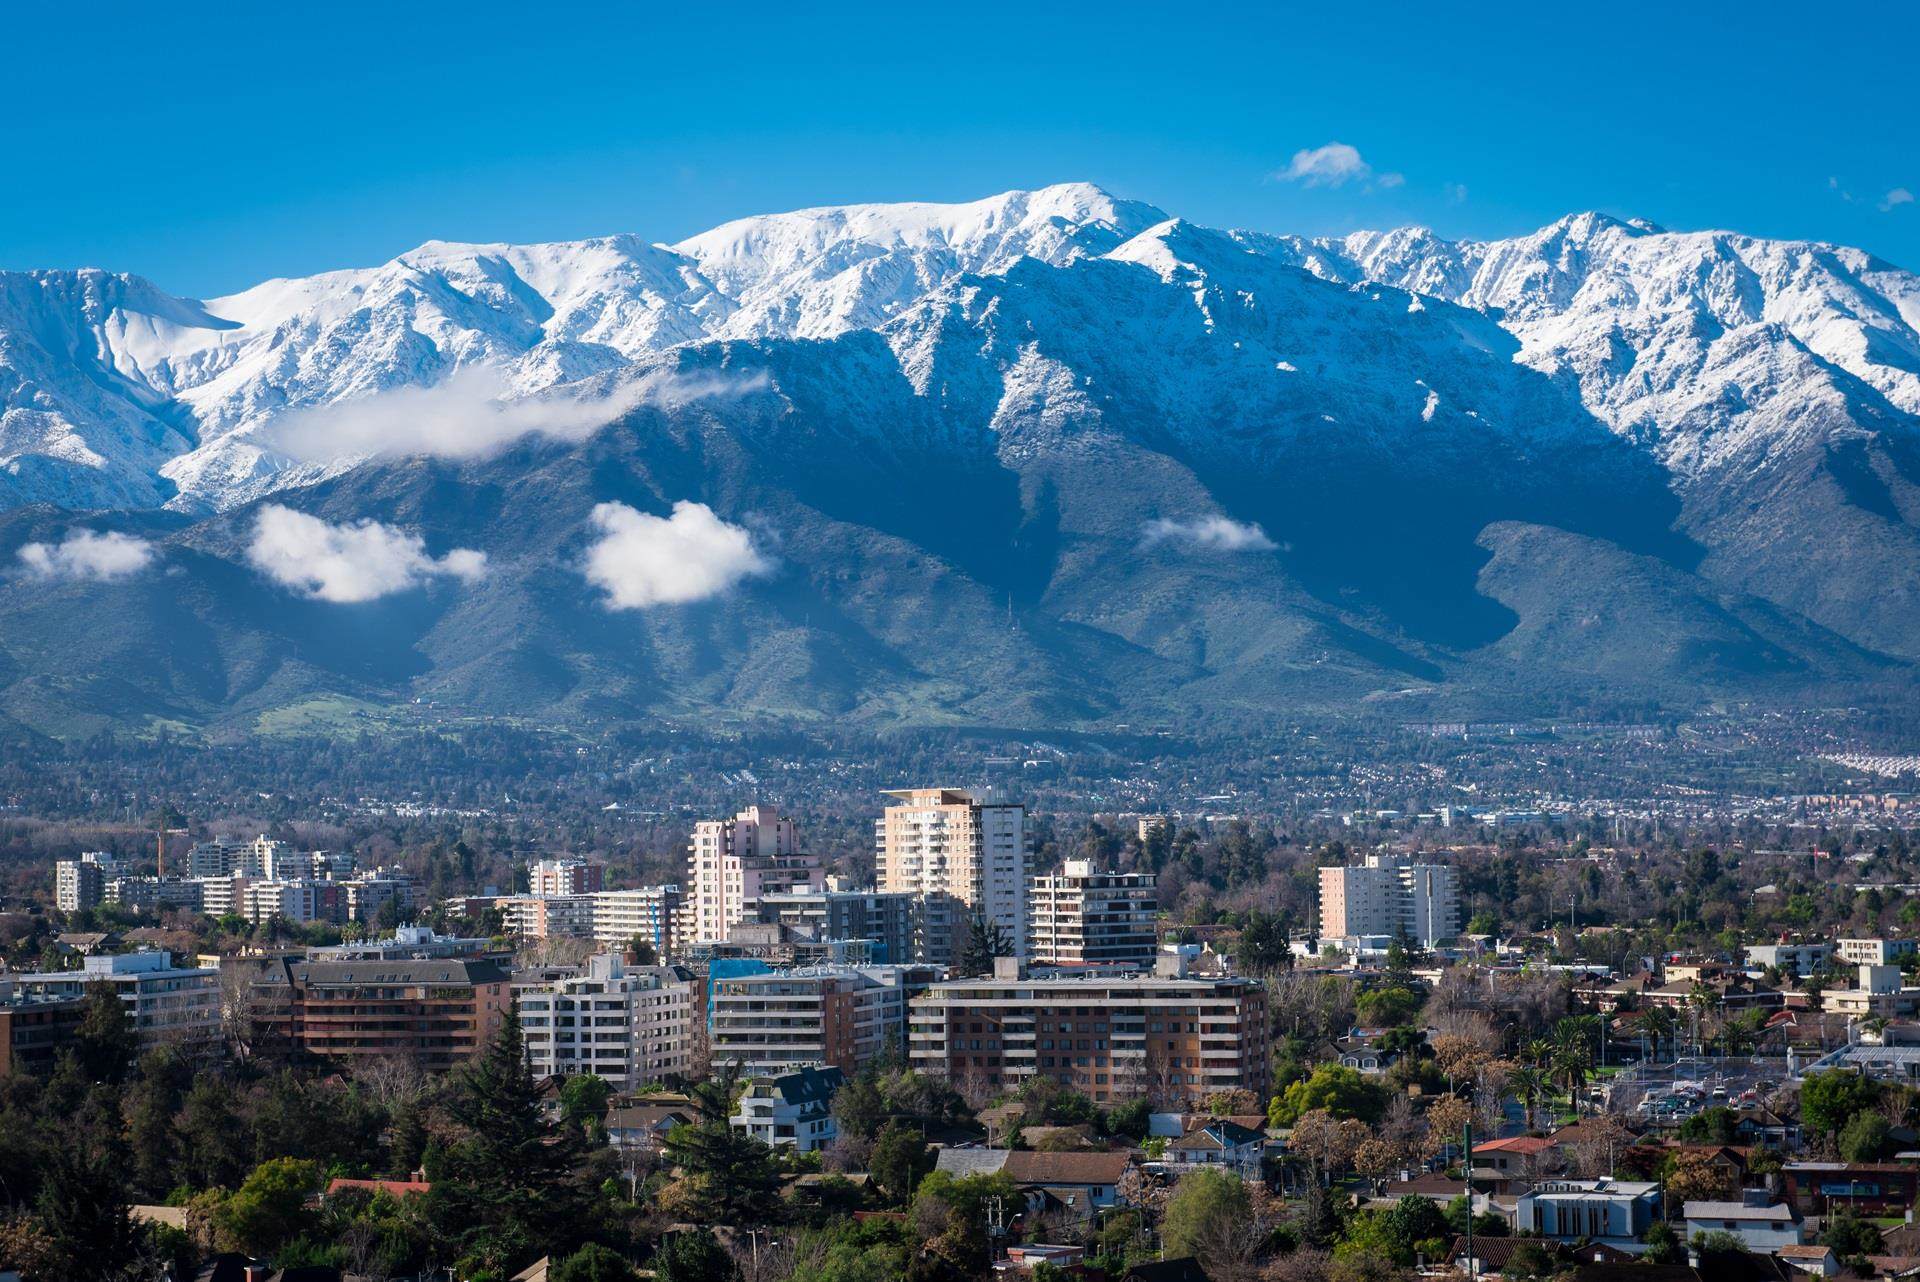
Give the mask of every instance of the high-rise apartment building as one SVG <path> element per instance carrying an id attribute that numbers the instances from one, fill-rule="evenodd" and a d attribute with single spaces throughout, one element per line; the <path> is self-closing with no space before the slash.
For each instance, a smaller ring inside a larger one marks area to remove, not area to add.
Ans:
<path id="1" fill-rule="evenodd" d="M 592 935 L 599 944 L 621 949 L 637 938 L 652 946 L 656 958 L 664 960 L 675 950 L 674 921 L 682 900 L 680 887 L 669 885 L 597 892 L 593 897 Z"/>
<path id="2" fill-rule="evenodd" d="M 604 865 L 576 858 L 559 857 L 538 860 L 529 865 L 529 894 L 538 897 L 554 897 L 588 895 L 604 888 Z"/>
<path id="3" fill-rule="evenodd" d="M 1402 937 L 1418 947 L 1430 947 L 1459 935 L 1458 893 L 1454 869 L 1444 865 L 1420 863 L 1408 856 L 1369 854 L 1363 865 L 1320 868 L 1320 937 L 1327 940 L 1371 936 Z"/>
<path id="4" fill-rule="evenodd" d="M 1016 956 L 1026 954 L 1027 839 L 1024 806 L 947 788 L 892 790 L 885 795 L 895 799 L 876 823 L 878 889 L 915 895 L 921 903 L 916 956 L 939 963 L 951 963 L 975 915 L 998 927 Z"/>
<path id="5" fill-rule="evenodd" d="M 56 905 L 62 912 L 76 912 L 103 903 L 108 882 L 118 868 L 113 857 L 102 852 L 86 852 L 77 860 L 61 860 L 56 865 Z"/>
<path id="6" fill-rule="evenodd" d="M 694 980 L 690 973 L 669 967 L 626 967 L 617 953 L 590 957 L 585 973 L 514 985 L 514 1000 L 521 1019 L 529 1063 L 536 1076 L 594 1073 L 622 1091 L 686 1074 L 690 1069 L 695 1015 Z"/>
<path id="7" fill-rule="evenodd" d="M 755 918 L 757 907 L 763 896 L 815 888 L 824 884 L 821 860 L 800 851 L 793 820 L 776 814 L 771 808 L 754 804 L 728 819 L 696 823 L 690 847 L 683 933 L 688 942 L 723 942 L 733 926 Z"/>
<path id="8" fill-rule="evenodd" d="M 1241 977 L 1188 975 L 1183 955 L 1161 954 L 1152 975 L 1032 976 L 1018 959 L 1001 959 L 995 976 L 938 983 L 910 1002 L 908 1054 L 913 1068 L 993 1093 L 1016 1089 L 1037 1076 L 1049 1077 L 1102 1103 L 1146 1097 L 1161 1105 L 1194 1104 L 1216 1091 L 1244 1088 L 1264 1096 L 1268 1082 L 1270 1038 L 1266 990 L 1255 980 Z"/>
<path id="9" fill-rule="evenodd" d="M 829 878 L 825 887 L 762 896 L 758 906 L 759 923 L 789 928 L 822 945 L 832 942 L 870 941 L 873 946 L 867 954 L 874 963 L 897 964 L 914 961 L 914 929 L 917 906 L 915 897 L 906 893 L 847 888 L 838 878 Z"/>
<path id="10" fill-rule="evenodd" d="M 1068 860 L 1060 873 L 1031 878 L 1027 902 L 1029 940 L 1027 957 L 1033 965 L 1119 969 L 1152 969 L 1157 948 L 1156 920 L 1158 905 L 1155 875 L 1148 873 L 1122 873 L 1095 870 L 1090 860 Z"/>

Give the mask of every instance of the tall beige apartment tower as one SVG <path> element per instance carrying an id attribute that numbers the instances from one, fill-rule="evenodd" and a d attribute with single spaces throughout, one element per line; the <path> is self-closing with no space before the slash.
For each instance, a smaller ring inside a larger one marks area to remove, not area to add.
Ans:
<path id="1" fill-rule="evenodd" d="M 766 806 L 752 805 L 727 819 L 696 823 L 689 853 L 689 877 L 682 912 L 684 942 L 725 942 L 732 927 L 754 917 L 762 896 L 820 889 L 825 883 L 820 858 L 800 852 L 793 821 Z"/>
<path id="2" fill-rule="evenodd" d="M 876 823 L 878 881 L 881 892 L 907 892 L 920 898 L 920 919 L 916 924 L 916 960 L 950 965 L 975 914 L 998 926 L 1019 957 L 1028 950 L 1025 899 L 1028 855 L 1024 805 L 945 788 L 893 790 L 884 794 L 894 800 Z"/>
<path id="3" fill-rule="evenodd" d="M 1400 936 L 1423 948 L 1455 938 L 1459 931 L 1458 889 L 1454 869 L 1444 865 L 1417 863 L 1407 856 L 1368 854 L 1362 866 L 1337 866 L 1320 868 L 1320 936 L 1324 941 L 1371 936 Z"/>

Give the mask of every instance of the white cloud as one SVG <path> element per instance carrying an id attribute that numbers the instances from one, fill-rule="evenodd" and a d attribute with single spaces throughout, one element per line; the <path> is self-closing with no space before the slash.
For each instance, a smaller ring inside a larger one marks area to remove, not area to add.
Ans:
<path id="1" fill-rule="evenodd" d="M 101 533 L 84 529 L 69 530 L 61 543 L 32 542 L 20 547 L 17 556 L 29 572 L 43 579 L 112 581 L 129 577 L 145 569 L 156 556 L 154 545 L 148 540 L 115 531 Z"/>
<path id="2" fill-rule="evenodd" d="M 1898 206 L 1915 202 L 1915 194 L 1909 189 L 1902 187 L 1895 187 L 1887 192 L 1880 202 L 1878 207 L 1883 212 L 1887 212 Z"/>
<path id="3" fill-rule="evenodd" d="M 746 578 L 770 572 L 773 564 L 757 550 L 747 529 L 723 521 L 707 505 L 680 500 L 667 518 L 653 516 L 616 501 L 599 504 L 591 513 L 591 522 L 601 535 L 588 549 L 584 570 L 587 579 L 605 592 L 605 607 L 617 610 L 700 601 L 723 593 Z"/>
<path id="4" fill-rule="evenodd" d="M 1296 151 L 1287 167 L 1277 175 L 1282 180 L 1301 183 L 1309 187 L 1339 187 L 1351 182 L 1361 182 L 1387 189 L 1399 187 L 1404 183 L 1404 175 L 1392 172 L 1377 175 L 1355 147 L 1345 143 L 1331 142 L 1321 147 Z"/>
<path id="5" fill-rule="evenodd" d="M 1468 188 L 1464 183 L 1450 182 L 1445 185 L 1443 190 L 1448 200 L 1453 203 L 1464 203 L 1468 198 Z"/>
<path id="6" fill-rule="evenodd" d="M 1163 518 L 1147 523 L 1142 532 L 1142 546 L 1151 547 L 1163 543 L 1176 543 L 1207 551 L 1229 552 L 1274 550 L 1276 545 L 1257 524 L 1239 522 L 1217 514 L 1184 519 Z"/>
<path id="7" fill-rule="evenodd" d="M 471 583 L 486 573 L 486 554 L 472 549 L 455 549 L 438 559 L 428 556 L 423 537 L 373 520 L 336 524 L 278 505 L 261 508 L 247 555 L 251 564 L 276 582 L 315 599 L 337 603 L 360 603 L 417 587 L 429 579 L 443 575 Z"/>
<path id="8" fill-rule="evenodd" d="M 652 371 L 597 392 L 570 386 L 541 395 L 508 399 L 510 388 L 501 372 L 489 367 L 469 367 L 432 386 L 396 388 L 360 399 L 295 411 L 279 418 L 262 433 L 263 443 L 301 462 L 329 462 L 343 457 L 425 455 L 462 458 L 487 456 L 532 433 L 568 442 L 583 440 L 605 425 L 643 405 L 672 409 L 695 401 L 744 395 L 767 385 L 765 376 Z"/>

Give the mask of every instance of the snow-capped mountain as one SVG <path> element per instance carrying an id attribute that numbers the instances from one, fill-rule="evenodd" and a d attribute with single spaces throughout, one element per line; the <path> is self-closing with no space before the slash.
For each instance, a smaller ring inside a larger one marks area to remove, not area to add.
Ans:
<path id="1" fill-rule="evenodd" d="M 1448 713 L 1726 700 L 1910 699 L 1920 649 L 1920 279 L 1854 250 L 1576 216 L 1512 241 L 1449 242 L 1417 228 L 1321 241 L 1206 228 L 1078 184 L 964 204 L 834 207 L 739 221 L 669 246 L 628 236 L 537 246 L 428 244 L 379 267 L 283 281 L 200 302 L 102 271 L 0 273 L 0 559 L 82 523 L 31 504 L 120 509 L 113 521 L 147 533 L 168 573 L 70 581 L 0 574 L 0 724 L 135 714 L 190 720 L 248 715 L 312 695 L 431 695 L 464 707 L 534 716 L 750 713 L 1043 726 L 1193 716 L 1262 723 L 1282 706 Z M 584 531 L 603 502 L 664 514 L 685 499 L 754 534 L 762 573 L 703 604 L 610 614 L 581 578 Z M 375 518 L 485 559 L 485 575 L 432 574 L 391 600 L 346 607 L 263 593 L 249 550 L 265 496 L 340 526 Z"/>
<path id="2" fill-rule="evenodd" d="M 1522 340 L 1521 360 L 1546 373 L 1576 378 L 1587 405 L 1621 434 L 1646 442 L 1680 475 L 1778 456 L 1820 439 L 1844 419 L 1867 429 L 1894 428 L 1920 414 L 1920 278 L 1857 250 L 1817 243 L 1763 240 L 1727 232 L 1678 233 L 1589 213 L 1563 219 L 1529 236 L 1495 242 L 1448 242 L 1418 228 L 1315 241 L 1241 234 L 1241 242 L 1336 281 L 1383 281 L 1487 312 Z"/>
<path id="3" fill-rule="evenodd" d="M 605 371 L 679 344 L 729 337 L 824 337 L 877 324 L 964 273 L 996 272 L 1026 258 L 1057 265 L 1104 252 L 1165 215 L 1078 183 L 958 205 L 853 206 L 739 220 L 671 247 L 628 236 L 530 246 L 429 243 L 375 268 L 271 282 L 206 302 L 171 298 L 138 278 L 95 271 L 0 274 L 0 498 L 81 507 L 170 506 L 191 512 L 223 508 L 333 470 L 298 466 L 275 450 L 267 428 L 292 410 L 344 403 L 399 387 L 431 385 L 472 366 L 497 369 L 510 392 L 528 394 Z"/>

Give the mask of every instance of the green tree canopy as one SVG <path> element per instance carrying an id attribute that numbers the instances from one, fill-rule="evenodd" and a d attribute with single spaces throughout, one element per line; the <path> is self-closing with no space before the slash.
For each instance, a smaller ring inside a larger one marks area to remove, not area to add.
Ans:
<path id="1" fill-rule="evenodd" d="M 741 1275 L 732 1257 L 720 1244 L 711 1232 L 703 1227 L 679 1232 L 668 1237 L 653 1258 L 652 1265 L 658 1282 L 733 1282 Z"/>
<path id="2" fill-rule="evenodd" d="M 740 1080 L 737 1064 L 724 1070 L 715 1079 L 696 1084 L 688 1091 L 698 1114 L 696 1120 L 668 1131 L 664 1143 L 668 1163 L 680 1170 L 669 1203 L 673 1213 L 701 1223 L 750 1225 L 771 1223 L 779 1218 L 778 1175 L 766 1144 L 729 1124 Z"/>
<path id="3" fill-rule="evenodd" d="M 140 1048 L 132 1017 L 111 982 L 100 980 L 86 985 L 82 1018 L 75 1034 L 74 1049 L 82 1071 L 90 1081 L 116 1083 L 123 1081 Z"/>
<path id="4" fill-rule="evenodd" d="M 1173 1190 L 1164 1213 L 1162 1232 L 1168 1258 L 1196 1255 L 1213 1234 L 1224 1226 L 1243 1222 L 1251 1216 L 1250 1198 L 1244 1183 L 1238 1176 L 1226 1172 L 1201 1169 L 1183 1176 Z"/>
<path id="5" fill-rule="evenodd" d="M 1352 1068 L 1322 1063 L 1307 1079 L 1290 1084 L 1268 1112 L 1276 1125 L 1289 1125 L 1308 1112 L 1322 1108 L 1337 1118 L 1357 1118 L 1368 1123 L 1377 1122 L 1385 1110 L 1388 1096 L 1386 1088 Z"/>
<path id="6" fill-rule="evenodd" d="M 638 1276 L 627 1260 L 607 1247 L 597 1244 L 589 1244 L 552 1264 L 547 1276 L 548 1282 L 635 1282 Z"/>

